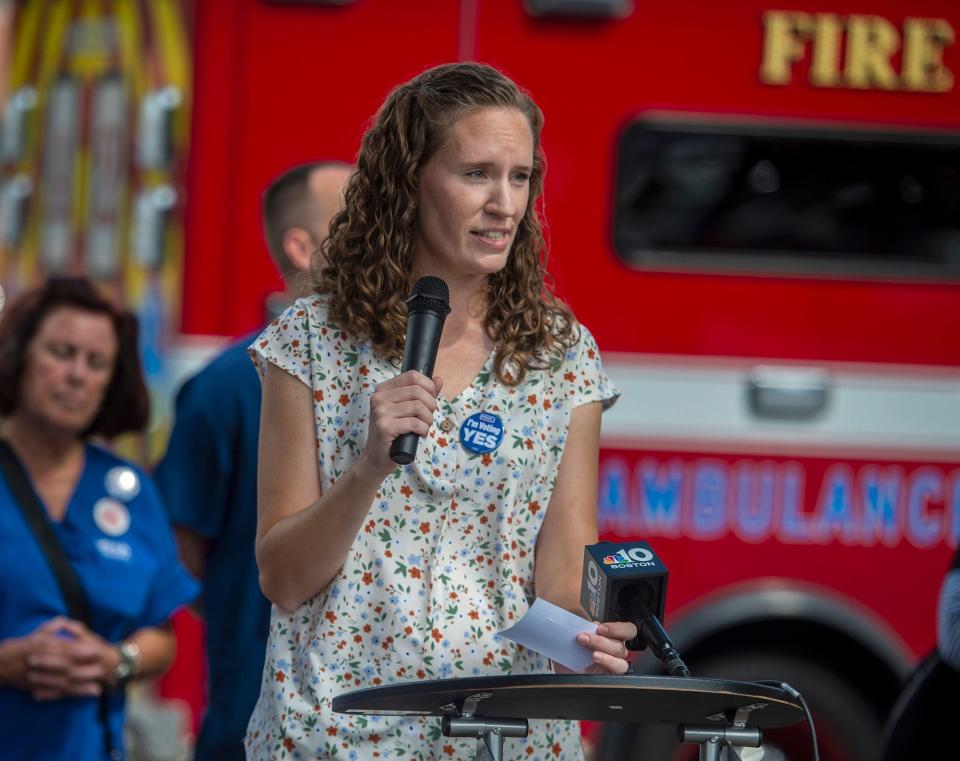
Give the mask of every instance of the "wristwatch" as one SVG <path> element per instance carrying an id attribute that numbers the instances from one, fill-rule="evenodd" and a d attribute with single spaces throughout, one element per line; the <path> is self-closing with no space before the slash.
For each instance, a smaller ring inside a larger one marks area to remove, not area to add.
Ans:
<path id="1" fill-rule="evenodd" d="M 132 642 L 124 642 L 117 648 L 120 660 L 114 669 L 113 674 L 114 681 L 117 688 L 123 688 L 128 682 L 139 674 L 141 662 L 141 652 L 139 646 Z"/>

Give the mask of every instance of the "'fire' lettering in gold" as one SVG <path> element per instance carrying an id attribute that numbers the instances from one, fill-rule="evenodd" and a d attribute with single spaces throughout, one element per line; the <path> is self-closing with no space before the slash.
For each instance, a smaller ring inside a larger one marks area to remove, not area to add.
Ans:
<path id="1" fill-rule="evenodd" d="M 937 93 L 951 91 L 954 81 L 952 73 L 943 62 L 943 53 L 955 40 L 954 29 L 946 19 L 906 18 L 901 29 L 887 19 L 873 15 L 853 14 L 845 17 L 838 14 L 772 10 L 764 13 L 764 35 L 760 77 L 763 82 L 773 85 L 787 85 L 792 82 L 795 67 L 809 57 L 809 80 L 813 86 L 915 91 Z M 902 50 L 900 70 L 895 67 L 896 55 Z"/>

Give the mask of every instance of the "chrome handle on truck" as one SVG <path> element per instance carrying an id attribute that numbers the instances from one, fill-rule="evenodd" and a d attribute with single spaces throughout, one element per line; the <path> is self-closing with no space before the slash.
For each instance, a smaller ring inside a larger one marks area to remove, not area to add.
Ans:
<path id="1" fill-rule="evenodd" d="M 15 249 L 20 246 L 25 236 L 29 210 L 29 203 L 33 193 L 33 183 L 27 174 L 18 174 L 7 181 L 0 188 L 0 241 L 6 249 Z"/>
<path id="2" fill-rule="evenodd" d="M 747 380 L 747 392 L 749 408 L 755 416 L 763 418 L 795 420 L 810 420 L 819 416 L 826 410 L 830 398 L 831 384 L 826 369 L 814 367 L 803 367 L 759 365 L 750 370 Z"/>
<path id="3" fill-rule="evenodd" d="M 171 213 L 176 206 L 178 199 L 175 189 L 171 185 L 164 184 L 143 191 L 137 196 L 134 213 L 133 248 L 134 257 L 141 266 L 148 269 L 159 270 L 163 263 L 168 241 L 167 237 Z"/>
<path id="4" fill-rule="evenodd" d="M 29 139 L 29 119 L 38 104 L 38 96 L 36 90 L 32 87 L 27 86 L 18 89 L 10 94 L 3 117 L 3 128 L 0 134 L 0 157 L 4 163 L 16 163 L 24 158 L 27 151 Z"/>
<path id="5" fill-rule="evenodd" d="M 173 116 L 183 103 L 183 97 L 179 89 L 173 86 L 167 86 L 150 92 L 141 102 L 136 150 L 138 166 L 144 169 L 152 169 L 161 170 L 169 168 L 174 158 Z"/>

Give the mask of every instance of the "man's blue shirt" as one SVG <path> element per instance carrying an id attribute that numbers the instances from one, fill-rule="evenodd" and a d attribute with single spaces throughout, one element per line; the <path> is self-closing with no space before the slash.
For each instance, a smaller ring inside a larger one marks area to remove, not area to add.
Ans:
<path id="1" fill-rule="evenodd" d="M 254 552 L 256 525 L 256 477 L 261 391 L 260 382 L 246 349 L 254 335 L 232 345 L 203 370 L 186 382 L 177 396 L 174 426 L 166 455 L 154 474 L 173 523 L 198 533 L 210 542 L 203 582 L 203 598 L 209 678 L 208 706 L 197 744 L 195 761 L 244 759 L 242 743 L 249 717 L 258 698 L 269 622 L 270 603 L 261 594 Z"/>

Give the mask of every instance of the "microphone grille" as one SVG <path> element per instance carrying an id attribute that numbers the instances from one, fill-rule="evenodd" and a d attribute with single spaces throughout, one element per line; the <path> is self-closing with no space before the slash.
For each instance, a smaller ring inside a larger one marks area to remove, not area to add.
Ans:
<path id="1" fill-rule="evenodd" d="M 445 281 L 438 277 L 432 276 L 425 276 L 418 279 L 413 286 L 410 295 L 411 299 L 419 297 L 423 297 L 437 299 L 447 304 L 449 303 L 449 290 Z"/>
<path id="2" fill-rule="evenodd" d="M 427 311 L 444 317 L 450 312 L 449 301 L 449 290 L 447 284 L 441 278 L 430 276 L 425 276 L 416 281 L 406 302 L 408 313 Z"/>

